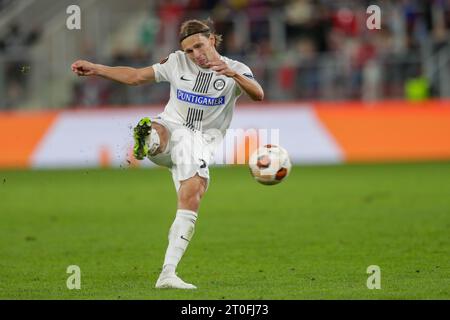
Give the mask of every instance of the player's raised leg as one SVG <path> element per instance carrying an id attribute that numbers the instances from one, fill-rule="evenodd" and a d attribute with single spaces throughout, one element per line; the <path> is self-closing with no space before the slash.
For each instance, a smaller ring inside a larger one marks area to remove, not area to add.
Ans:
<path id="1" fill-rule="evenodd" d="M 160 124 L 152 122 L 149 117 L 145 117 L 140 120 L 138 124 L 134 128 L 134 146 L 133 150 L 135 158 L 139 160 L 142 160 L 149 155 L 155 155 L 159 153 L 166 148 L 168 141 L 168 133 L 166 128 Z"/>
<path id="2" fill-rule="evenodd" d="M 178 264 L 186 250 L 190 241 L 194 233 L 196 220 L 201 198 L 206 190 L 207 184 L 207 180 L 197 174 L 193 177 L 186 180 L 182 181 L 178 193 L 178 208 L 175 220 L 172 225 L 169 232 L 169 244 L 166 253 L 162 272 L 156 284 L 156 288 L 197 289 L 194 285 L 185 282 L 178 277 L 175 272 Z"/>

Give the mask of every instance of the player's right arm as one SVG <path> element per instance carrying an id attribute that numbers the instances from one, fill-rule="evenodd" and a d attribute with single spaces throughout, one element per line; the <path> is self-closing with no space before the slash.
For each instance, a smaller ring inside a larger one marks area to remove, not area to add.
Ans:
<path id="1" fill-rule="evenodd" d="M 100 76 L 104 78 L 116 81 L 124 84 L 131 85 L 139 85 L 141 84 L 155 82 L 155 73 L 153 67 L 151 66 L 143 68 L 121 67 L 111 67 L 92 63 L 88 61 L 82 60 L 78 60 L 72 64 L 71 68 L 73 72 L 79 76 Z"/>

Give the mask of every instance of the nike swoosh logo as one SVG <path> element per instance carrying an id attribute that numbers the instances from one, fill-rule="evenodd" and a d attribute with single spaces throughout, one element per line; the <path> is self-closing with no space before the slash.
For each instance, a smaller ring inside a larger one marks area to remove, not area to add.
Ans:
<path id="1" fill-rule="evenodd" d="M 186 81 L 191 81 L 191 79 L 188 79 L 184 78 L 184 74 L 183 77 L 182 75 L 180 79 Z"/>
<path id="2" fill-rule="evenodd" d="M 180 238 L 188 242 L 190 241 L 182 236 L 184 235 L 181 235 Z"/>

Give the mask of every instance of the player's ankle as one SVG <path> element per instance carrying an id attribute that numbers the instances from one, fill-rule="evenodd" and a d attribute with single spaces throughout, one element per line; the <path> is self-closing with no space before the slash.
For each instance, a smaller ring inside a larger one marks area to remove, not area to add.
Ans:
<path id="1" fill-rule="evenodd" d="M 174 265 L 168 264 L 163 266 L 162 274 L 169 275 L 174 275 L 175 273 L 176 267 Z"/>

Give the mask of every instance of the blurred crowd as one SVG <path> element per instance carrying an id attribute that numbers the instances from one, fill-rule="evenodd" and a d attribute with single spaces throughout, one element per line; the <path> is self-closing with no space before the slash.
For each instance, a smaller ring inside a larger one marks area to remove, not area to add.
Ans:
<path id="1" fill-rule="evenodd" d="M 429 74 L 424 70 L 425 60 L 449 45 L 450 13 L 450 0 L 385 0 L 381 1 L 317 0 L 159 0 L 149 2 L 147 18 L 137 31 L 139 42 L 135 47 L 115 51 L 100 60 L 102 64 L 144 67 L 160 60 L 171 51 L 178 49 L 177 33 L 180 23 L 184 20 L 194 18 L 211 18 L 215 23 L 216 32 L 223 35 L 224 41 L 219 51 L 223 55 L 242 61 L 251 67 L 257 79 L 265 88 L 267 100 L 324 100 L 357 99 L 372 100 L 408 97 L 408 92 L 412 92 L 411 97 L 426 98 L 430 96 L 443 96 L 450 93 L 440 92 L 436 80 L 439 76 L 439 70 Z M 169 91 L 162 85 L 140 88 L 131 88 L 97 78 L 78 80 L 74 85 L 71 106 L 165 103 Z M 38 33 L 17 37 L 17 30 L 11 29 L 7 39 L 0 39 L 0 52 L 11 46 L 8 41 L 21 41 L 29 46 L 38 38 Z M 381 30 L 369 30 L 366 25 L 368 6 L 376 4 L 381 7 Z"/>
<path id="2" fill-rule="evenodd" d="M 29 84 L 27 74 L 31 68 L 28 52 L 29 48 L 35 44 L 39 40 L 40 32 L 38 29 L 34 29 L 27 31 L 23 31 L 18 24 L 13 23 L 8 26 L 8 30 L 3 37 L 0 37 L 0 57 L 5 56 L 7 58 L 1 66 L 5 70 L 0 70 L 4 73 L 3 80 L 6 84 L 3 95 L 2 104 L 7 107 L 16 105 L 22 101 Z"/>
<path id="3" fill-rule="evenodd" d="M 14 0 L 0 0 L 0 12 L 4 9 L 8 7 L 13 1 Z"/>
<path id="4" fill-rule="evenodd" d="M 289 0 L 281 1 L 259 0 L 195 0 L 177 1 L 165 0 L 157 3 L 140 31 L 141 45 L 132 51 L 116 53 L 109 63 L 113 65 L 133 65 L 140 66 L 160 60 L 161 56 L 155 56 L 154 48 L 165 47 L 168 51 L 177 49 L 176 35 L 167 42 L 165 28 L 180 24 L 185 19 L 210 17 L 215 23 L 216 31 L 225 38 L 220 50 L 221 54 L 247 63 L 253 70 L 257 79 L 266 89 L 267 100 L 308 99 L 357 99 L 372 100 L 403 97 L 407 92 L 408 81 L 422 80 L 423 85 L 421 98 L 438 94 L 431 79 L 424 79 L 424 74 L 421 48 L 425 45 L 436 51 L 447 44 L 450 24 L 450 1 L 428 0 L 379 1 L 382 17 L 381 30 L 370 30 L 366 27 L 367 7 L 378 1 L 333 1 Z M 96 97 L 91 82 L 77 83 L 73 105 L 98 104 L 147 103 L 164 102 L 168 93 L 164 88 L 140 89 L 128 89 L 120 86 L 99 81 Z"/>

